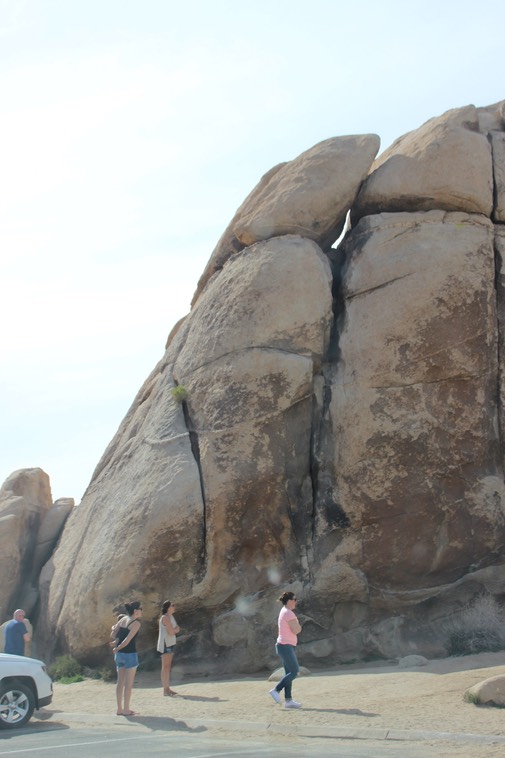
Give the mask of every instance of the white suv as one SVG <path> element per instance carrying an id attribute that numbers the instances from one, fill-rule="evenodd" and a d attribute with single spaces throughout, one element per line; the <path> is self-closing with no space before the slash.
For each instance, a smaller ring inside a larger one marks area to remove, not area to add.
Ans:
<path id="1" fill-rule="evenodd" d="M 53 695 L 52 688 L 52 681 L 46 671 L 45 664 L 39 660 L 22 656 L 6 654 L 0 654 L 0 729 L 10 729 L 23 726 L 31 718 L 33 711 L 51 703 Z"/>

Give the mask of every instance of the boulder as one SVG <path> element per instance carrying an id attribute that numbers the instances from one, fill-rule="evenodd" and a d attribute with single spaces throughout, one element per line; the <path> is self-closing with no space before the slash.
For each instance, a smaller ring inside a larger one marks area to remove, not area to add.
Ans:
<path id="1" fill-rule="evenodd" d="M 346 215 L 353 203 L 380 145 L 380 140 L 377 135 L 369 134 L 333 138 L 319 143 L 277 171 L 264 188 L 253 208 L 242 214 L 235 224 L 234 233 L 238 240 L 245 245 L 250 245 L 258 241 L 285 234 L 298 234 L 313 240 L 325 249 L 335 242 L 343 228 Z"/>
<path id="2" fill-rule="evenodd" d="M 220 238 L 198 282 L 197 288 L 192 298 L 191 305 L 195 304 L 207 283 L 214 274 L 222 269 L 227 260 L 234 254 L 244 249 L 245 245 L 236 238 L 234 231 L 237 223 L 243 215 L 247 216 L 249 212 L 254 211 L 258 198 L 262 196 L 263 191 L 272 178 L 286 163 L 277 164 L 263 175 L 258 183 L 237 210 L 228 226 Z"/>
<path id="3" fill-rule="evenodd" d="M 38 533 L 32 560 L 32 576 L 34 580 L 38 580 L 42 568 L 51 556 L 61 535 L 66 520 L 75 506 L 75 502 L 73 498 L 61 498 L 56 500 L 46 513 L 41 523 Z"/>
<path id="4" fill-rule="evenodd" d="M 483 134 L 489 136 L 492 131 L 505 131 L 505 99 L 491 105 L 477 108 L 478 121 L 479 125 L 479 131 Z"/>
<path id="5" fill-rule="evenodd" d="M 142 597 L 145 619 L 154 623 L 143 644 L 152 644 L 159 605 L 167 595 L 176 600 L 197 649 L 214 637 L 216 645 L 234 639 L 243 626 L 238 618 L 215 625 L 216 610 L 234 598 L 246 598 L 263 590 L 263 605 L 276 602 L 268 595 L 274 579 L 279 582 L 307 569 L 308 523 L 311 517 L 310 431 L 312 420 L 312 384 L 328 345 L 332 320 L 331 273 L 327 259 L 315 243 L 300 237 L 286 237 L 265 241 L 229 260 L 218 277 L 213 278 L 170 344 L 167 353 L 144 386 L 98 467 L 79 507 L 72 511 L 52 560 L 49 584 L 45 582 L 43 632 L 47 644 L 91 660 L 101 657 L 112 608 L 133 597 Z M 260 623 L 256 614 L 256 652 L 249 662 L 242 655 L 241 670 L 272 658 L 270 648 L 265 652 L 262 629 L 269 640 L 271 620 Z M 185 388 L 188 398 L 179 406 L 171 395 L 175 383 Z M 225 665 L 236 665 L 230 655 Z"/>
<path id="6" fill-rule="evenodd" d="M 0 575 L 2 579 L 0 590 L 0 619 L 9 619 L 16 607 L 23 607 L 23 586 L 32 578 L 33 566 L 33 558 L 39 527 L 52 504 L 49 476 L 39 468 L 18 470 L 9 476 L 0 489 Z M 32 609 L 26 606 L 28 612 Z"/>
<path id="7" fill-rule="evenodd" d="M 447 583 L 461 577 L 461 566 L 475 564 L 501 546 L 505 537 L 504 489 L 496 404 L 497 344 L 493 226 L 484 216 L 434 211 L 412 214 L 382 214 L 361 219 L 345 243 L 346 265 L 342 280 L 343 305 L 339 338 L 339 361 L 332 377 L 328 433 L 323 436 L 319 480 L 333 482 L 335 503 L 348 520 L 341 529 L 342 537 L 333 553 L 335 560 L 344 560 L 363 571 L 371 585 L 400 589 Z M 321 507 L 321 543 L 327 542 L 330 524 Z"/>
<path id="8" fill-rule="evenodd" d="M 472 213 L 481 213 L 489 217 L 493 207 L 493 183 L 491 150 L 487 137 L 479 132 L 479 112 L 473 105 L 451 110 L 398 139 L 376 159 L 364 184 L 351 214 L 353 225 L 363 216 L 387 212 L 417 211 L 439 209 Z"/>
<path id="9" fill-rule="evenodd" d="M 259 241 L 282 235 L 299 235 L 313 240 L 323 248 L 331 247 L 341 232 L 348 212 L 380 146 L 378 135 L 353 135 L 328 139 L 314 146 L 290 162 L 277 165 L 263 176 L 259 183 L 240 207 L 215 248 L 200 280 L 192 302 L 194 304 L 211 276 L 222 267 L 228 258 L 245 247 Z"/>
<path id="10" fill-rule="evenodd" d="M 468 702 L 480 705 L 489 705 L 503 708 L 505 705 L 505 675 L 498 675 L 484 680 L 466 690 L 464 694 L 464 699 Z"/>
<path id="11" fill-rule="evenodd" d="M 36 640 L 45 657 L 69 651 L 88 665 L 105 662 L 110 624 L 125 600 L 140 598 L 145 609 L 139 651 L 153 653 L 160 603 L 168 597 L 178 604 L 178 660 L 187 673 L 271 671 L 277 663 L 273 645 L 280 592 L 288 588 L 296 592 L 302 631 L 297 649 L 304 665 L 327 665 L 371 657 L 392 660 L 411 655 L 433 657 L 446 654 L 448 618 L 455 617 L 482 592 L 502 598 L 505 573 L 504 392 L 505 324 L 503 190 L 504 102 L 483 108 L 464 107 L 439 116 L 396 142 L 377 160 L 363 183 L 379 144 L 375 136 L 332 138 L 268 172 L 241 206 L 218 243 L 199 282 L 191 312 L 170 331 L 165 353 L 146 381 L 97 466 L 80 506 L 71 510 L 58 545 L 40 573 L 40 612 Z M 50 551 L 49 542 L 40 538 L 35 570 Z M 332 248 L 350 207 L 343 242 Z"/>
<path id="12" fill-rule="evenodd" d="M 173 598 L 191 597 L 191 586 L 200 569 L 203 537 L 204 513 L 200 476 L 181 406 L 174 401 L 170 390 L 175 387 L 167 361 L 158 366 L 137 396 L 131 409 L 97 467 L 80 505 L 73 509 L 66 522 L 59 546 L 46 569 L 42 572 L 40 585 L 42 614 L 40 634 L 48 651 L 67 651 L 75 655 L 87 655 L 90 663 L 102 661 L 113 611 L 123 610 L 124 601 L 142 598 L 145 619 L 155 619 L 169 589 Z"/>
<path id="13" fill-rule="evenodd" d="M 399 659 L 398 664 L 399 668 L 409 668 L 426 666 L 429 662 L 428 659 L 423 656 L 412 654 L 403 657 Z"/>

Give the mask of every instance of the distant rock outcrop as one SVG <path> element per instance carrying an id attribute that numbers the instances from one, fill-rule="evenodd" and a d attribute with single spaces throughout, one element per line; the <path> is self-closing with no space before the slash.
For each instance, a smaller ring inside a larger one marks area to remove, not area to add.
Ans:
<path id="1" fill-rule="evenodd" d="M 467 107 L 448 112 L 398 140 L 372 164 L 379 145 L 375 135 L 330 139 L 266 174 L 238 211 L 214 251 L 198 285 L 190 314 L 172 331 L 164 357 L 146 381 L 99 464 L 80 506 L 72 511 L 58 548 L 42 572 L 40 630 L 48 656 L 64 649 L 90 663 L 103 660 L 113 611 L 129 598 L 142 597 L 145 618 L 140 645 L 153 649 L 159 604 L 168 597 L 176 601 L 183 634 L 177 659 L 193 670 L 250 671 L 272 666 L 277 596 L 289 585 L 301 600 L 300 656 L 306 665 L 377 655 L 392 659 L 409 654 L 437 655 L 444 651 L 443 620 L 483 590 L 502 596 L 505 576 L 504 377 L 505 130 L 503 103 L 485 108 Z M 351 227 L 338 247 L 332 248 L 350 210 Z M 182 385 L 185 397 L 178 405 L 171 390 Z"/>
<path id="2" fill-rule="evenodd" d="M 48 475 L 39 468 L 17 470 L 6 480 L 0 489 L 0 575 L 2 579 L 0 586 L 0 621 L 9 619 L 16 607 L 23 607 L 29 616 L 36 607 L 38 596 L 38 583 L 41 569 L 53 552 L 67 516 L 74 504 L 73 500 L 57 501 L 53 506 Z"/>

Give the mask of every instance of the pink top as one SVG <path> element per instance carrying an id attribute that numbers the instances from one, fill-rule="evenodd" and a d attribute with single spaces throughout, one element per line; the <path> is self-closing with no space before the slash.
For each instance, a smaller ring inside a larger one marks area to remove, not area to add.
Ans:
<path id="1" fill-rule="evenodd" d="M 278 622 L 278 628 L 279 632 L 277 640 L 277 643 L 283 644 L 287 644 L 295 646 L 297 645 L 297 635 L 293 633 L 287 621 L 293 620 L 297 620 L 295 613 L 284 606 L 279 613 Z"/>

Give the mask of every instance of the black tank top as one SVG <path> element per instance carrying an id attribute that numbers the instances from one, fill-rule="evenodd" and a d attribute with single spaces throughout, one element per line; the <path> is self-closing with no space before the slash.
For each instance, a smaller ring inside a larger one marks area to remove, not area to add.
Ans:
<path id="1" fill-rule="evenodd" d="M 117 634 L 116 638 L 119 646 L 126 638 L 129 634 L 131 630 L 128 628 L 134 621 L 130 621 L 127 627 L 120 626 L 117 630 Z M 136 639 L 137 635 L 135 635 L 126 646 L 125 646 L 118 652 L 127 653 L 136 653 Z"/>

